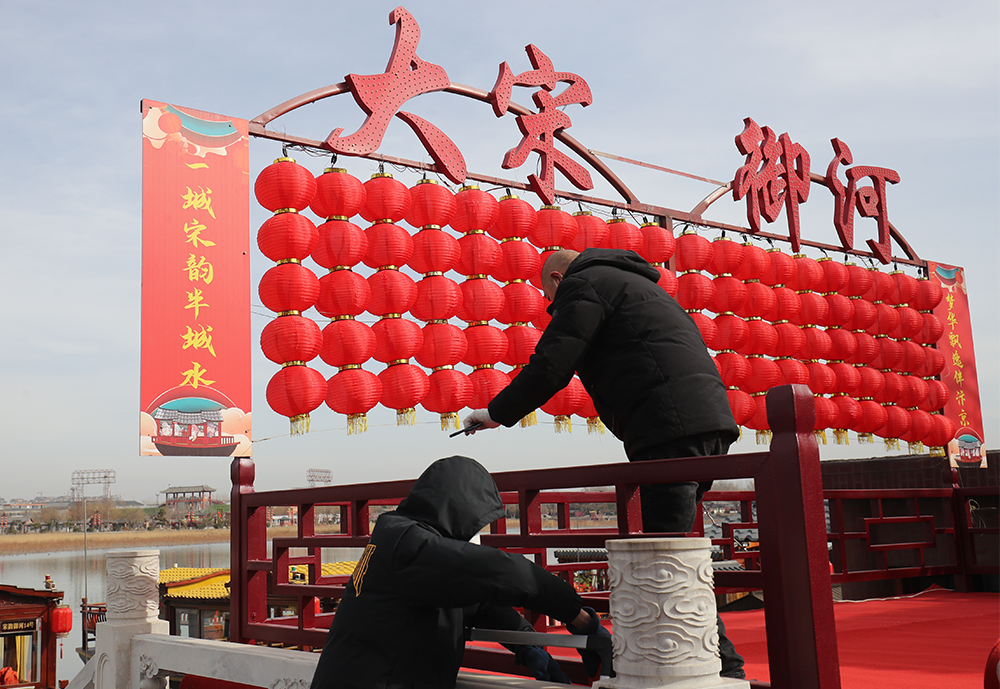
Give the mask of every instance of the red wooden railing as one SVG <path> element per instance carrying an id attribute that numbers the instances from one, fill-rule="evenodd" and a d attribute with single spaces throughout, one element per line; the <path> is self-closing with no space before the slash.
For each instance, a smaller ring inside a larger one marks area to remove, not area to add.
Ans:
<path id="1" fill-rule="evenodd" d="M 518 505 L 519 527 L 508 533 L 506 519 L 497 520 L 481 538 L 483 544 L 532 555 L 539 564 L 570 578 L 573 570 L 606 567 L 603 563 L 556 565 L 546 561 L 547 549 L 599 549 L 608 539 L 650 536 L 642 531 L 638 486 L 646 483 L 755 478 L 756 492 L 714 492 L 705 499 L 740 502 L 741 522 L 723 526 L 723 537 L 712 541 L 722 547 L 725 557 L 744 559 L 745 571 L 716 571 L 716 588 L 763 590 L 771 686 L 780 689 L 837 689 L 840 684 L 831 590 L 830 543 L 838 582 L 921 574 L 995 572 L 997 566 L 975 561 L 975 537 L 997 529 L 976 529 L 970 520 L 968 502 L 977 490 L 823 491 L 815 436 L 813 397 L 805 386 L 783 386 L 767 394 L 768 419 L 774 435 L 768 452 L 498 473 L 493 475 L 505 503 Z M 254 465 L 249 459 L 236 459 L 232 466 L 232 514 L 231 641 L 291 645 L 307 650 L 322 646 L 334 613 L 321 612 L 320 599 L 339 599 L 347 576 L 322 577 L 322 548 L 363 548 L 371 528 L 370 512 L 374 506 L 398 504 L 411 488 L 412 480 L 263 492 L 254 492 Z M 573 528 L 570 517 L 571 504 L 614 502 L 618 524 L 607 528 Z M 265 518 L 267 507 L 295 506 L 299 513 L 297 536 L 272 539 L 269 557 Z M 522 675 L 508 652 L 469 647 L 464 661 L 467 666 Z M 297 617 L 268 618 L 267 593 L 298 600 Z M 757 552 L 734 551 L 733 529 L 756 529 L 760 546 Z M 317 507 L 339 510 L 339 533 L 317 533 Z M 874 501 L 875 507 L 861 531 L 842 515 L 858 513 L 856 502 Z M 891 541 L 885 529 L 924 529 L 925 538 Z M 556 505 L 556 528 L 543 528 L 543 505 Z M 607 592 L 585 594 L 596 610 L 608 610 Z M 289 582 L 290 565 L 304 565 L 308 572 L 304 583 Z M 918 565 L 901 567 L 897 560 L 900 553 L 918 553 Z M 921 514 L 932 501 L 947 505 L 946 514 Z M 851 554 L 856 550 L 882 558 L 874 563 Z M 567 662 L 571 679 L 583 678 L 582 670 Z M 829 532 L 823 498 L 830 500 Z M 924 551 L 934 552 L 934 563 L 924 561 Z M 306 555 L 292 555 L 292 549 L 305 549 Z M 613 490 L 592 490 L 596 486 L 613 486 Z M 695 531 L 704 532 L 700 517 Z M 952 544 L 940 553 L 942 541 Z"/>

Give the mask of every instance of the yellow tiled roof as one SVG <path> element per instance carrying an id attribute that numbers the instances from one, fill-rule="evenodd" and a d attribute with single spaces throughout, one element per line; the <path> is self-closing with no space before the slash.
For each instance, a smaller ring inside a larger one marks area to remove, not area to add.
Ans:
<path id="1" fill-rule="evenodd" d="M 168 584 L 165 596 L 173 598 L 193 598 L 211 600 L 229 598 L 230 569 L 174 567 L 160 571 L 160 584 Z M 355 560 L 345 562 L 323 563 L 321 567 L 321 575 L 325 577 L 334 576 L 349 576 L 353 571 L 357 563 Z M 290 572 L 305 575 L 307 571 L 307 565 L 294 565 L 289 568 Z"/>

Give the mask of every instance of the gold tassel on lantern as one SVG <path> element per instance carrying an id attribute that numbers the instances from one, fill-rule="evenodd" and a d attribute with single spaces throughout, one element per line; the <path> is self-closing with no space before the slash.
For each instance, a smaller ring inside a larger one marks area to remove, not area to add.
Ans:
<path id="1" fill-rule="evenodd" d="M 862 433 L 858 435 L 858 439 L 859 443 L 866 444 L 874 444 L 874 435 L 871 433 Z"/>
<path id="2" fill-rule="evenodd" d="M 943 457 L 947 455 L 946 451 L 944 447 L 931 447 L 930 450 L 930 455 L 936 457 Z"/>
<path id="3" fill-rule="evenodd" d="M 922 454 L 924 451 L 924 447 L 923 442 L 919 441 L 915 443 L 908 443 L 908 452 L 911 454 Z"/>
<path id="4" fill-rule="evenodd" d="M 301 414 L 290 417 L 290 433 L 292 436 L 303 435 L 309 432 L 310 426 L 310 414 Z"/>
<path id="5" fill-rule="evenodd" d="M 605 434 L 605 426 L 600 418 L 600 417 L 587 417 L 588 434 L 592 434 L 596 433 L 601 434 Z"/>
<path id="6" fill-rule="evenodd" d="M 525 428 L 537 425 L 537 415 L 536 411 L 532 411 L 527 415 L 520 420 L 520 427 Z"/>
<path id="7" fill-rule="evenodd" d="M 411 426 L 416 425 L 416 409 L 411 407 L 411 408 L 398 409 L 396 418 L 397 422 L 397 426 Z"/>
<path id="8" fill-rule="evenodd" d="M 459 430 L 459 418 L 457 412 L 447 412 L 440 415 L 441 431 Z"/>
<path id="9" fill-rule="evenodd" d="M 900 450 L 899 439 L 897 438 L 886 438 L 884 441 L 884 445 L 886 450 Z"/>
<path id="10" fill-rule="evenodd" d="M 565 430 L 568 434 L 572 432 L 572 424 L 571 417 L 567 415 L 558 415 L 554 417 L 555 427 L 555 433 L 561 433 Z"/>
<path id="11" fill-rule="evenodd" d="M 814 433 L 818 441 L 825 445 L 827 444 L 827 438 L 826 434 L 825 429 L 821 430 L 815 430 Z"/>
<path id="12" fill-rule="evenodd" d="M 366 413 L 355 413 L 347 415 L 347 435 L 353 435 L 363 433 L 368 431 L 367 417 Z"/>
<path id="13" fill-rule="evenodd" d="M 834 433 L 836 444 L 841 445 L 849 445 L 849 440 L 848 431 L 845 429 L 835 429 Z"/>
<path id="14" fill-rule="evenodd" d="M 769 444 L 773 433 L 769 430 L 757 430 L 755 435 L 756 439 L 756 444 L 760 445 Z"/>

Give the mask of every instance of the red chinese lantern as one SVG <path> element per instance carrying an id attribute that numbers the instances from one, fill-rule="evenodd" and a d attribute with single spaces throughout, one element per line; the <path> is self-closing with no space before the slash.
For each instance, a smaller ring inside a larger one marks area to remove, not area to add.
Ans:
<path id="1" fill-rule="evenodd" d="M 854 355 L 857 347 L 857 342 L 853 333 L 839 328 L 828 328 L 826 332 L 831 341 L 829 356 L 830 360 L 850 361 Z"/>
<path id="2" fill-rule="evenodd" d="M 797 359 L 786 357 L 782 357 L 774 360 L 781 373 L 781 379 L 779 384 L 784 385 L 800 384 L 805 385 L 809 385 L 809 371 L 805 364 Z"/>
<path id="3" fill-rule="evenodd" d="M 814 360 L 821 359 L 828 359 L 832 344 L 830 336 L 823 330 L 815 326 L 804 326 L 801 330 L 805 338 L 805 342 L 801 349 L 801 358 Z"/>
<path id="4" fill-rule="evenodd" d="M 756 405 L 751 395 L 735 387 L 728 387 L 726 392 L 730 408 L 736 423 L 740 426 L 745 426 L 753 417 L 756 409 Z"/>
<path id="5" fill-rule="evenodd" d="M 327 394 L 327 382 L 321 373 L 300 363 L 286 362 L 283 366 L 270 380 L 266 389 L 266 399 L 270 408 L 282 415 L 290 418 L 291 435 L 300 435 L 308 432 L 310 419 L 309 414 L 323 403 Z"/>
<path id="6" fill-rule="evenodd" d="M 943 297 L 943 291 L 940 283 L 928 279 L 924 277 L 917 280 L 918 284 L 918 291 L 910 305 L 921 311 L 931 311 L 940 303 Z"/>
<path id="7" fill-rule="evenodd" d="M 924 345 L 934 344 L 940 339 L 943 334 L 944 328 L 939 318 L 932 313 L 928 312 L 921 312 L 922 327 L 919 333 L 913 337 L 914 341 Z"/>
<path id="8" fill-rule="evenodd" d="M 451 227 L 460 233 L 464 234 L 474 230 L 480 230 L 485 231 L 493 227 L 499 217 L 499 206 L 497 200 L 490 194 L 480 189 L 477 185 L 473 184 L 462 187 L 454 197 L 456 208 L 450 223 Z"/>
<path id="9" fill-rule="evenodd" d="M 349 365 L 359 365 L 371 358 L 376 346 L 376 337 L 371 328 L 365 324 L 348 317 L 343 317 L 333 321 L 322 330 L 322 344 L 319 355 L 324 362 L 331 366 L 340 368 Z"/>
<path id="10" fill-rule="evenodd" d="M 323 343 L 323 335 L 315 321 L 296 314 L 289 314 L 278 317 L 266 325 L 261 333 L 260 342 L 262 351 L 269 360 L 275 363 L 282 364 L 289 361 L 298 360 L 305 362 L 312 360 L 320 353 Z"/>
<path id="11" fill-rule="evenodd" d="M 423 228 L 429 226 L 434 226 L 438 229 L 446 225 L 452 220 L 457 208 L 457 202 L 450 190 L 433 179 L 425 178 L 418 181 L 416 185 L 409 189 L 410 199 L 410 206 L 405 216 L 406 222 L 417 228 Z"/>
<path id="12" fill-rule="evenodd" d="M 722 349 L 718 344 L 718 328 L 714 320 L 697 310 L 688 310 L 687 312 L 696 325 L 700 333 L 707 348 L 715 350 Z"/>
<path id="13" fill-rule="evenodd" d="M 352 267 L 361 262 L 368 252 L 368 237 L 360 228 L 343 217 L 333 216 L 319 227 L 317 233 L 318 237 L 312 253 L 313 259 L 321 266 L 328 269 L 333 269 L 337 267 Z"/>
<path id="14" fill-rule="evenodd" d="M 765 250 L 770 259 L 767 269 L 761 278 L 761 282 L 769 286 L 790 285 L 795 278 L 797 267 L 793 258 L 786 254 L 775 248 Z"/>
<path id="15" fill-rule="evenodd" d="M 758 318 L 750 318 L 745 321 L 748 328 L 748 338 L 746 343 L 739 351 L 744 354 L 772 355 L 777 345 L 778 339 L 778 333 L 773 325 Z"/>
<path id="16" fill-rule="evenodd" d="M 943 354 L 937 349 L 931 346 L 924 346 L 925 361 L 920 370 L 913 372 L 922 377 L 933 377 L 941 374 L 945 365 L 945 360 Z"/>
<path id="17" fill-rule="evenodd" d="M 895 367 L 890 367 L 894 370 L 915 373 L 919 373 L 924 367 L 926 355 L 926 349 L 914 342 L 910 341 L 904 341 L 900 343 L 902 353 L 898 362 Z"/>
<path id="18" fill-rule="evenodd" d="M 534 352 L 537 343 L 541 336 L 541 331 L 533 327 L 522 325 L 513 325 L 503 330 L 508 342 L 506 352 L 501 359 L 502 363 L 512 366 L 522 366 L 528 363 L 529 358 Z"/>
<path id="19" fill-rule="evenodd" d="M 408 263 L 412 256 L 414 249 L 413 239 L 405 229 L 388 221 L 379 221 L 364 231 L 368 242 L 368 248 L 363 260 L 366 266 L 377 269 L 388 266 L 399 267 Z"/>
<path id="20" fill-rule="evenodd" d="M 827 293 L 823 297 L 828 306 L 828 313 L 825 324 L 827 325 L 841 327 L 846 326 L 853 320 L 854 312 L 854 302 L 850 299 L 840 294 L 832 293 Z"/>
<path id="21" fill-rule="evenodd" d="M 872 362 L 878 354 L 881 349 L 875 339 L 870 334 L 861 331 L 851 333 L 855 340 L 855 348 L 853 356 L 844 359 L 853 364 L 868 364 Z"/>
<path id="22" fill-rule="evenodd" d="M 891 371 L 882 371 L 884 385 L 881 391 L 872 396 L 874 400 L 884 405 L 897 403 L 900 399 L 904 383 L 903 377 Z"/>
<path id="23" fill-rule="evenodd" d="M 554 205 L 546 205 L 536 212 L 537 225 L 529 236 L 529 240 L 537 247 L 546 251 L 561 249 L 569 246 L 577 232 L 577 224 L 573 216 Z"/>
<path id="24" fill-rule="evenodd" d="M 485 276 L 479 277 L 474 277 L 463 282 L 460 286 L 463 296 L 463 302 L 457 313 L 458 317 L 466 322 L 489 321 L 497 318 L 504 306 L 504 293 L 502 288 L 496 283 L 485 278 Z"/>
<path id="25" fill-rule="evenodd" d="M 676 298 L 679 290 L 679 283 L 678 279 L 673 272 L 663 266 L 657 265 L 656 267 L 661 276 L 657 283 L 665 291 L 671 296 Z"/>
<path id="26" fill-rule="evenodd" d="M 597 412 L 592 399 L 588 394 L 586 394 L 581 406 L 575 413 L 586 420 L 588 428 L 588 434 L 598 433 L 603 435 L 605 432 L 605 427 Z"/>
<path id="27" fill-rule="evenodd" d="M 310 206 L 314 213 L 322 218 L 339 217 L 345 219 L 352 217 L 358 213 L 366 201 L 366 190 L 362 182 L 342 168 L 331 167 L 325 169 L 323 174 L 315 178 L 316 186 L 316 191 Z"/>
<path id="28" fill-rule="evenodd" d="M 366 195 L 365 200 L 359 211 L 361 215 L 366 221 L 373 223 L 379 221 L 395 223 L 405 218 L 412 202 L 409 190 L 402 182 L 394 179 L 390 173 L 375 173 L 364 185 Z"/>
<path id="29" fill-rule="evenodd" d="M 833 371 L 836 381 L 833 392 L 851 395 L 857 395 L 861 385 L 861 375 L 854 366 L 841 362 L 832 362 L 827 365 Z"/>
<path id="30" fill-rule="evenodd" d="M 713 252 L 711 241 L 699 235 L 692 229 L 687 229 L 676 239 L 675 262 L 677 270 L 682 272 L 689 271 L 700 271 L 706 268 L 711 260 Z"/>
<path id="31" fill-rule="evenodd" d="M 837 293 L 846 287 L 849 280 L 849 273 L 847 267 L 843 264 L 824 256 L 817 261 L 822 271 L 822 277 L 819 282 L 818 287 L 818 291 L 825 293 Z"/>
<path id="32" fill-rule="evenodd" d="M 826 325 L 829 313 L 829 307 L 824 298 L 815 292 L 807 291 L 797 291 L 799 298 L 801 307 L 797 316 L 789 319 L 794 323 L 801 325 Z"/>
<path id="33" fill-rule="evenodd" d="M 789 285 L 793 289 L 798 292 L 811 291 L 819 288 L 821 282 L 824 276 L 823 269 L 817 261 L 803 254 L 795 254 L 793 258 L 796 268 L 795 276 Z"/>
<path id="34" fill-rule="evenodd" d="M 933 420 L 931 414 L 923 410 L 915 408 L 907 409 L 910 416 L 911 422 L 910 430 L 900 436 L 900 439 L 906 441 L 910 447 L 910 452 L 919 452 L 923 449 L 922 445 L 924 440 L 928 437 L 933 427 Z"/>
<path id="35" fill-rule="evenodd" d="M 371 297 L 367 310 L 371 314 L 381 316 L 393 313 L 400 314 L 409 311 L 415 302 L 417 294 L 416 283 L 407 275 L 395 269 L 383 268 L 367 279 L 371 292 Z"/>
<path id="36" fill-rule="evenodd" d="M 499 199 L 496 221 L 492 227 L 486 228 L 490 235 L 499 240 L 514 238 L 528 238 L 537 224 L 536 211 L 529 203 L 512 194 L 507 194 Z"/>
<path id="37" fill-rule="evenodd" d="M 766 411 L 765 393 L 758 393 L 750 396 L 755 405 L 753 417 L 744 425 L 747 427 L 756 431 L 756 444 L 765 444 L 770 441 L 771 434 Z"/>
<path id="38" fill-rule="evenodd" d="M 313 272 L 292 258 L 269 269 L 259 282 L 258 293 L 265 307 L 274 312 L 295 311 L 304 311 L 313 306 L 320 292 L 319 280 Z"/>
<path id="39" fill-rule="evenodd" d="M 896 305 L 907 304 L 913 300 L 917 295 L 919 291 L 919 284 L 915 278 L 900 271 L 893 271 L 889 275 L 893 285 L 890 295 L 887 299 L 888 303 Z"/>
<path id="40" fill-rule="evenodd" d="M 727 274 L 723 274 L 712 281 L 715 288 L 712 302 L 709 308 L 716 313 L 734 312 L 740 309 L 746 301 L 748 293 L 746 285 L 741 281 Z"/>
<path id="41" fill-rule="evenodd" d="M 724 313 L 714 318 L 717 329 L 717 334 L 715 340 L 719 349 L 727 349 L 736 350 L 745 346 L 749 338 L 749 328 L 744 320 L 731 313 Z"/>
<path id="42" fill-rule="evenodd" d="M 881 394 L 885 386 L 885 378 L 881 372 L 869 366 L 857 366 L 856 368 L 860 376 L 860 383 L 857 394 L 858 398 L 873 398 Z"/>
<path id="43" fill-rule="evenodd" d="M 930 431 L 924 442 L 928 446 L 934 448 L 941 448 L 946 447 L 955 436 L 957 428 L 955 423 L 947 417 L 941 414 L 934 414 L 931 416 L 932 422 L 932 426 Z"/>
<path id="44" fill-rule="evenodd" d="M 450 367 L 442 367 L 434 370 L 428 378 L 428 392 L 421 401 L 421 405 L 429 411 L 440 414 L 441 430 L 458 429 L 458 411 L 467 406 L 471 402 L 473 391 L 473 385 L 467 375 Z"/>
<path id="45" fill-rule="evenodd" d="M 633 251 L 640 254 L 644 246 L 643 236 L 638 227 L 623 218 L 613 217 L 607 221 L 609 230 L 609 248 Z"/>
<path id="46" fill-rule="evenodd" d="M 761 280 L 767 272 L 770 265 L 770 254 L 762 248 L 755 245 L 748 241 L 743 244 L 743 260 L 739 267 L 732 272 L 733 276 L 744 281 L 757 280 Z"/>
<path id="47" fill-rule="evenodd" d="M 466 276 L 479 275 L 492 275 L 502 260 L 503 256 L 499 243 L 481 230 L 471 230 L 458 240 L 460 251 L 459 257 L 455 267 L 456 271 Z"/>
<path id="48" fill-rule="evenodd" d="M 367 412 L 378 403 L 382 393 L 382 383 L 375 374 L 363 369 L 356 364 L 342 366 L 339 372 L 330 378 L 327 384 L 326 403 L 333 411 L 347 416 L 347 434 L 352 435 L 367 431 Z"/>
<path id="49" fill-rule="evenodd" d="M 745 261 L 743 245 L 736 242 L 725 236 L 721 236 L 712 241 L 712 255 L 707 270 L 714 275 L 735 274 Z"/>
<path id="50" fill-rule="evenodd" d="M 404 319 L 397 315 L 383 317 L 371 327 L 376 339 L 376 346 L 372 356 L 375 360 L 385 363 L 412 358 L 421 349 L 423 342 L 423 334 L 419 325 L 412 321 Z"/>
<path id="51" fill-rule="evenodd" d="M 461 250 L 457 239 L 439 228 L 432 226 L 427 226 L 412 237 L 413 250 L 408 263 L 411 268 L 417 272 L 425 275 L 429 273 L 444 273 L 453 268 L 457 263 Z"/>
<path id="52" fill-rule="evenodd" d="M 809 387 L 812 392 L 817 395 L 823 395 L 832 393 L 836 391 L 837 381 L 836 375 L 832 369 L 828 365 L 815 361 L 810 361 L 805 364 L 810 376 Z"/>
<path id="53" fill-rule="evenodd" d="M 50 627 L 51 631 L 60 639 L 67 637 L 72 629 L 72 622 L 73 610 L 67 605 L 58 605 L 51 610 Z"/>
<path id="54" fill-rule="evenodd" d="M 873 442 L 873 434 L 881 430 L 885 425 L 887 421 L 887 415 L 886 408 L 876 402 L 869 399 L 860 399 L 859 402 L 862 412 L 861 418 L 853 428 L 858 434 L 859 441 L 863 443 L 869 443 Z"/>
<path id="55" fill-rule="evenodd" d="M 926 411 L 935 412 L 943 408 L 950 398 L 950 393 L 947 387 L 942 381 L 932 378 L 926 380 L 928 387 L 928 395 L 918 406 Z"/>
<path id="56" fill-rule="evenodd" d="M 392 363 L 377 375 L 382 384 L 382 394 L 379 401 L 385 407 L 396 410 L 397 416 L 397 425 L 414 425 L 416 421 L 415 407 L 426 395 L 429 389 L 429 382 L 427 374 L 417 366 L 404 362 Z"/>
<path id="57" fill-rule="evenodd" d="M 296 259 L 300 261 L 310 255 L 315 248 L 319 238 L 319 231 L 309 219 L 295 212 L 283 211 L 275 214 L 261 225 L 257 235 L 257 243 L 261 252 L 272 261 L 279 261 L 285 259 Z"/>
<path id="58" fill-rule="evenodd" d="M 551 320 L 551 316 L 547 310 L 543 310 L 536 318 L 531 321 L 532 325 L 540 330 L 544 331 L 547 326 Z"/>
<path id="59" fill-rule="evenodd" d="M 848 329 L 858 331 L 866 331 L 877 321 L 878 313 L 876 306 L 871 302 L 861 297 L 850 297 L 851 302 L 853 307 L 852 316 L 849 322 L 845 325 Z"/>
<path id="60" fill-rule="evenodd" d="M 744 387 L 745 390 L 752 393 L 757 392 L 765 392 L 780 383 L 782 375 L 781 370 L 776 362 L 770 359 L 763 358 L 759 355 L 751 355 L 749 358 L 751 369 L 751 375 L 749 381 Z"/>
<path id="61" fill-rule="evenodd" d="M 719 369 L 721 378 L 725 386 L 745 389 L 750 380 L 752 369 L 750 362 L 747 358 L 730 350 L 722 350 L 714 358 Z"/>
<path id="62" fill-rule="evenodd" d="M 806 343 L 806 337 L 803 331 L 798 326 L 783 320 L 774 323 L 775 330 L 778 336 L 777 344 L 775 346 L 773 352 L 775 357 L 799 357 L 802 353 L 802 349 Z"/>
<path id="63" fill-rule="evenodd" d="M 491 400 L 504 388 L 508 385 L 511 379 L 508 375 L 496 369 L 491 365 L 487 364 L 476 368 L 469 376 L 470 380 L 473 384 L 473 396 L 468 406 L 473 409 L 487 408 Z"/>
<path id="64" fill-rule="evenodd" d="M 485 324 L 477 324 L 473 323 L 465 329 L 465 336 L 468 344 L 467 351 L 461 362 L 474 367 L 486 364 L 494 364 L 500 361 L 506 354 L 508 343 L 507 338 L 503 331 L 496 327 Z"/>
<path id="65" fill-rule="evenodd" d="M 457 364 L 465 357 L 468 346 L 465 334 L 459 327 L 445 321 L 429 322 L 422 330 L 422 346 L 414 356 L 418 363 L 427 368 L 434 369 L 444 366 L 453 366 Z"/>
<path id="66" fill-rule="evenodd" d="M 801 300 L 799 295 L 789 288 L 780 286 L 771 288 L 775 298 L 775 304 L 773 309 L 762 317 L 773 322 L 778 321 L 797 321 L 801 310 Z"/>
<path id="67" fill-rule="evenodd" d="M 553 416 L 555 424 L 555 430 L 558 434 L 563 431 L 572 432 L 571 416 L 582 408 L 587 394 L 581 382 L 574 376 L 570 381 L 568 385 L 558 392 L 540 407 L 542 411 Z"/>
<path id="68" fill-rule="evenodd" d="M 814 395 L 816 417 L 814 430 L 823 443 L 826 443 L 825 429 L 833 427 L 836 423 L 840 414 L 840 410 L 834 402 L 830 398 L 819 395 Z"/>
<path id="69" fill-rule="evenodd" d="M 847 429 L 855 430 L 861 420 L 863 409 L 861 404 L 855 399 L 849 395 L 841 394 L 832 397 L 832 400 L 838 409 L 838 414 L 837 418 L 833 424 L 835 436 L 837 444 L 847 444 Z"/>
<path id="70" fill-rule="evenodd" d="M 608 224 L 588 211 L 580 211 L 573 214 L 577 227 L 577 233 L 567 247 L 573 250 L 582 252 L 585 248 L 609 248 L 610 234 Z"/>
<path id="71" fill-rule="evenodd" d="M 756 280 L 749 280 L 745 282 L 746 298 L 742 305 L 739 309 L 733 309 L 736 314 L 746 318 L 758 317 L 762 318 L 766 317 L 775 309 L 777 298 L 772 289 Z"/>
<path id="72" fill-rule="evenodd" d="M 711 279 L 699 272 L 693 271 L 687 271 L 678 276 L 678 287 L 676 299 L 685 310 L 702 310 L 710 307 L 714 299 L 715 285 Z"/>
<path id="73" fill-rule="evenodd" d="M 514 280 L 531 280 L 533 284 L 540 283 L 541 259 L 537 250 L 528 243 L 517 239 L 505 239 L 500 242 L 501 259 L 492 272 L 497 281 L 510 282 Z"/>
<path id="74" fill-rule="evenodd" d="M 907 374 L 902 376 L 903 381 L 898 402 L 902 407 L 916 407 L 920 406 L 926 402 L 929 396 L 929 384 L 924 379 Z"/>
<path id="75" fill-rule="evenodd" d="M 884 335 L 876 335 L 874 339 L 878 344 L 879 348 L 879 352 L 871 362 L 873 367 L 882 370 L 893 369 L 898 363 L 902 356 L 902 348 L 901 344 Z"/>
<path id="76" fill-rule="evenodd" d="M 504 305 L 496 319 L 505 324 L 529 322 L 538 316 L 546 307 L 545 301 L 541 294 L 532 286 L 521 281 L 513 281 L 503 287 L 504 299 Z"/>
<path id="77" fill-rule="evenodd" d="M 319 279 L 319 295 L 315 303 L 317 310 L 324 316 L 330 318 L 347 315 L 356 316 L 364 312 L 369 306 L 371 299 L 371 288 L 365 279 L 348 268 L 334 270 Z"/>
<path id="78" fill-rule="evenodd" d="M 261 206 L 273 212 L 284 209 L 302 210 L 310 206 L 316 191 L 316 182 L 313 176 L 307 169 L 296 163 L 294 159 L 282 156 L 262 170 L 255 181 L 254 188 L 255 195 Z"/>
<path id="79" fill-rule="evenodd" d="M 918 337 L 921 333 L 923 327 L 924 321 L 921 314 L 914 309 L 904 306 L 899 306 L 895 310 L 899 317 L 899 325 L 892 332 L 886 333 L 897 339 L 909 339 Z"/>
<path id="80" fill-rule="evenodd" d="M 847 263 L 846 267 L 848 275 L 848 279 L 844 286 L 839 290 L 841 294 L 850 297 L 860 297 L 868 292 L 871 288 L 874 279 L 870 271 L 854 263 Z"/>
<path id="81" fill-rule="evenodd" d="M 671 231 L 654 222 L 645 222 L 639 227 L 643 240 L 643 246 L 640 254 L 649 262 L 655 264 L 663 264 L 670 260 L 676 250 L 676 241 Z"/>

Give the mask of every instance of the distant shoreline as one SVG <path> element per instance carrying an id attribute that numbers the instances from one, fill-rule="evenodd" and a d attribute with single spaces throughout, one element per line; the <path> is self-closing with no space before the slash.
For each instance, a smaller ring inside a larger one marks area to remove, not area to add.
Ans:
<path id="1" fill-rule="evenodd" d="M 230 542 L 230 533 L 229 529 L 186 529 L 180 530 L 130 531 L 87 533 L 87 549 L 93 550 L 186 545 Z M 84 551 L 84 533 L 41 533 L 31 534 L 0 535 L 0 556 L 53 552 Z"/>

